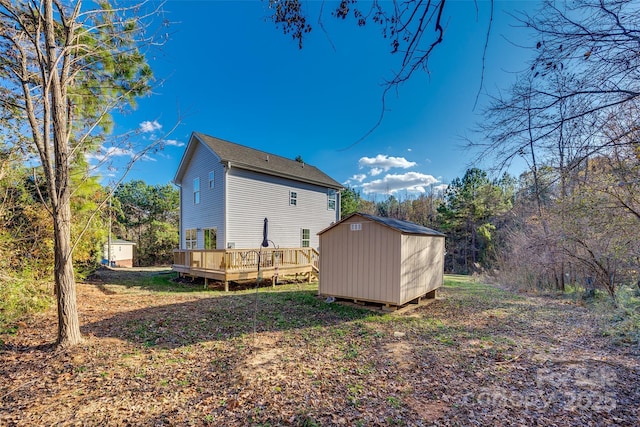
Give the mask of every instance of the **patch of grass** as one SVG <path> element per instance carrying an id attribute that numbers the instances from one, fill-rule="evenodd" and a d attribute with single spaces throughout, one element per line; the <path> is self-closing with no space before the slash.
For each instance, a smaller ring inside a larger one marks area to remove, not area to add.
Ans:
<path id="1" fill-rule="evenodd" d="M 345 351 L 344 355 L 344 359 L 347 360 L 352 360 L 358 357 L 359 353 L 357 347 L 351 344 L 350 344 Z"/>
<path id="2" fill-rule="evenodd" d="M 18 329 L 16 322 L 28 315 L 34 313 L 41 311 L 49 307 L 53 300 L 51 296 L 51 289 L 49 284 L 40 280 L 36 280 L 28 277 L 24 278 L 20 277 L 4 277 L 0 279 L 0 311 L 0 335 L 5 334 L 13 334 L 17 333 Z"/>
<path id="3" fill-rule="evenodd" d="M 446 336 L 437 336 L 436 338 L 439 342 L 448 346 L 452 346 L 456 343 L 455 342 L 452 337 Z"/>
<path id="4" fill-rule="evenodd" d="M 389 405 L 393 408 L 395 409 L 399 409 L 401 405 L 401 402 L 397 397 L 393 396 L 388 396 L 386 400 Z"/>
<path id="5" fill-rule="evenodd" d="M 608 314 L 609 322 L 604 329 L 604 334 L 612 337 L 614 342 L 618 344 L 634 344 L 636 345 L 640 343 L 640 293 L 637 287 L 626 286 L 619 289 L 617 295 L 618 308 L 614 308 L 610 301 L 604 301 L 596 307 L 602 313 Z"/>
<path id="6" fill-rule="evenodd" d="M 320 425 L 315 419 L 309 416 L 305 416 L 302 420 L 300 424 L 303 427 L 319 427 Z"/>
<path id="7" fill-rule="evenodd" d="M 97 276 L 101 278 L 103 273 L 105 280 L 108 280 L 109 285 L 122 286 L 129 288 L 137 288 L 148 291 L 162 293 L 193 292 L 204 292 L 203 287 L 175 281 L 178 274 L 170 270 L 161 270 L 159 271 L 138 271 L 124 272 L 120 271 L 115 274 L 96 272 Z"/>

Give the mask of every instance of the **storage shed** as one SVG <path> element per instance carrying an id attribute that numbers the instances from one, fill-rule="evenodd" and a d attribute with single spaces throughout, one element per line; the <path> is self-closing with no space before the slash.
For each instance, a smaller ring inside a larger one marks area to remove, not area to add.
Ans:
<path id="1" fill-rule="evenodd" d="M 445 235 L 436 231 L 411 222 L 360 213 L 354 213 L 318 233 L 320 237 L 320 268 L 319 295 L 380 303 L 391 306 L 400 306 L 427 295 L 434 296 L 437 288 L 443 285 L 444 267 Z"/>
<path id="2" fill-rule="evenodd" d="M 105 243 L 103 250 L 104 250 L 103 257 L 103 263 L 115 267 L 133 267 L 134 257 L 134 249 L 135 243 L 129 241 L 118 239 L 112 239 L 110 247 L 109 246 L 109 242 Z"/>

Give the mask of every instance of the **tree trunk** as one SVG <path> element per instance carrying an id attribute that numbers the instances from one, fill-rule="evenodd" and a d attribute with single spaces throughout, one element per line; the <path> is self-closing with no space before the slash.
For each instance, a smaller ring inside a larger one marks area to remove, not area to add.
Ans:
<path id="1" fill-rule="evenodd" d="M 50 184 L 49 189 L 52 200 L 55 264 L 54 270 L 58 312 L 58 344 L 62 346 L 74 346 L 82 341 L 79 325 L 76 298 L 76 289 L 72 257 L 71 232 L 70 180 L 69 175 L 70 168 L 69 151 L 69 128 L 70 106 L 67 100 L 67 88 L 69 72 L 69 56 L 64 53 L 64 48 L 74 38 L 74 23 L 65 28 L 65 40 L 61 50 L 56 37 L 57 26 L 53 14 L 53 1 L 44 1 L 44 31 L 46 51 L 45 68 L 51 82 L 48 94 L 51 105 L 51 119 L 55 162 L 52 164 L 43 159 L 43 167 L 50 168 L 49 176 L 55 176 L 55 182 Z M 45 133 L 50 130 L 45 128 Z"/>
<path id="2" fill-rule="evenodd" d="M 82 341 L 79 325 L 76 297 L 76 287 L 74 275 L 73 263 L 71 255 L 70 203 L 63 203 L 60 207 L 54 214 L 55 248 L 55 268 L 54 272 L 58 312 L 58 339 L 57 343 L 62 346 L 74 346 Z"/>

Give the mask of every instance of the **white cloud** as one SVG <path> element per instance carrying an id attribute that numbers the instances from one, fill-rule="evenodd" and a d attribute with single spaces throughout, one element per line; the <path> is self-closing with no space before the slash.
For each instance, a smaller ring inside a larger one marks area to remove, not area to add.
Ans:
<path id="1" fill-rule="evenodd" d="M 136 161 L 138 160 L 151 161 L 158 161 L 147 154 L 140 152 L 137 153 L 132 150 L 113 146 L 107 147 L 102 146 L 94 153 L 86 154 L 85 157 L 88 161 L 95 160 L 100 163 L 104 162 L 108 160 L 113 160 L 118 157 L 128 157 Z"/>
<path id="2" fill-rule="evenodd" d="M 445 191 L 448 187 L 450 185 L 446 184 L 440 184 L 433 187 L 433 191 L 437 193 L 441 193 Z"/>
<path id="3" fill-rule="evenodd" d="M 165 140 L 163 141 L 165 146 L 170 146 L 181 147 L 185 145 L 184 143 L 176 140 Z"/>
<path id="4" fill-rule="evenodd" d="M 412 148 L 408 148 L 407 150 L 408 152 L 412 152 Z"/>
<path id="5" fill-rule="evenodd" d="M 364 193 L 376 193 L 391 194 L 403 190 L 414 192 L 424 193 L 428 187 L 439 182 L 435 177 L 417 172 L 408 172 L 404 174 L 387 174 L 384 178 L 365 183 L 362 186 Z"/>
<path id="6" fill-rule="evenodd" d="M 148 133 L 153 132 L 162 128 L 162 126 L 159 122 L 154 120 L 155 121 L 144 121 L 140 123 L 139 128 L 142 133 Z"/>
<path id="7" fill-rule="evenodd" d="M 360 158 L 358 164 L 361 169 L 365 167 L 371 168 L 371 175 L 373 176 L 377 175 L 383 171 L 386 172 L 393 168 L 401 168 L 406 169 L 417 165 L 416 163 L 407 160 L 403 157 L 392 157 L 385 155 L 379 154 L 374 158 L 364 157 Z"/>
<path id="8" fill-rule="evenodd" d="M 122 156 L 126 156 L 133 157 L 134 155 L 133 151 L 116 147 L 106 147 L 102 146 L 96 153 L 91 153 L 86 155 L 87 160 L 96 160 L 101 162 L 109 158 L 117 157 Z"/>
<path id="9" fill-rule="evenodd" d="M 344 182 L 342 184 L 346 186 L 356 187 L 360 186 L 358 184 L 363 182 L 367 177 L 367 175 L 365 174 L 355 174 L 349 178 Z"/>

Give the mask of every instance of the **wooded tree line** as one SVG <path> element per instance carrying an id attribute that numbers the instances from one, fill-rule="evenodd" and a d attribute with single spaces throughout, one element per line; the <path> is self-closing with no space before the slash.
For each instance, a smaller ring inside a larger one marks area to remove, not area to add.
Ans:
<path id="1" fill-rule="evenodd" d="M 179 192 L 172 184 L 160 185 L 149 185 L 139 180 L 131 181 L 120 185 L 113 193 L 111 202 L 94 215 L 97 206 L 112 189 L 103 187 L 95 178 L 80 184 L 71 201 L 71 211 L 75 220 L 72 229 L 72 238 L 77 241 L 74 253 L 76 273 L 81 275 L 89 273 L 101 263 L 104 256 L 104 246 L 107 242 L 110 228 L 113 239 L 124 239 L 136 243 L 135 266 L 169 265 L 173 259 L 173 250 L 178 247 Z M 53 264 L 53 237 L 48 216 L 41 197 L 47 191 L 42 188 L 38 189 L 33 170 L 22 167 L 7 160 L 0 171 L 0 193 L 3 197 L 0 207 L 0 262 L 6 275 L 18 276 L 31 275 L 35 280 L 51 276 Z"/>
<path id="2" fill-rule="evenodd" d="M 583 1 L 547 2 L 533 15 L 520 15 L 522 26 L 532 29 L 538 39 L 530 63 L 510 89 L 494 99 L 484 113 L 485 119 L 479 127 L 477 136 L 469 140 L 469 147 L 480 153 L 480 158 L 502 170 L 517 160 L 527 162 L 527 170 L 514 184 L 509 176 L 484 188 L 475 184 L 483 181 L 481 171 L 471 170 L 460 180 L 455 180 L 427 216 L 410 217 L 414 203 L 406 200 L 402 207 L 392 208 L 397 202 L 391 198 L 375 209 L 380 213 L 388 212 L 429 226 L 433 225 L 449 234 L 447 269 L 466 273 L 480 266 L 494 271 L 503 282 L 530 288 L 553 288 L 563 292 L 568 284 L 603 288 L 613 297 L 621 284 L 640 284 L 640 147 L 638 126 L 640 86 L 640 59 L 639 55 L 640 5 L 631 1 Z"/>
<path id="3" fill-rule="evenodd" d="M 172 185 L 149 185 L 141 181 L 130 181 L 119 186 L 114 193 L 110 205 L 98 206 L 112 190 L 100 184 L 95 177 L 79 184 L 71 200 L 71 213 L 74 219 L 71 229 L 73 241 L 77 242 L 74 249 L 75 275 L 83 277 L 91 273 L 102 261 L 110 227 L 113 237 L 136 242 L 135 266 L 167 265 L 172 262 L 174 249 L 178 247 L 178 223 L 179 201 L 178 190 Z M 54 237 L 51 226 L 51 218 L 44 206 L 46 202 L 46 189 L 36 180 L 33 168 L 25 168 L 9 150 L 0 152 L 0 273 L 0 330 L 7 319 L 13 318 L 16 314 L 45 304 L 52 294 L 49 284 L 54 266 Z"/>
<path id="4" fill-rule="evenodd" d="M 612 156 L 593 155 L 578 165 L 572 165 L 570 172 L 550 165 L 540 165 L 535 176 L 530 170 L 515 178 L 505 174 L 498 179 L 491 179 L 486 171 L 475 168 L 468 169 L 463 177 L 454 179 L 445 191 L 429 191 L 416 197 L 389 196 L 382 201 L 366 200 L 352 187 L 343 192 L 342 217 L 356 211 L 411 221 L 446 233 L 445 270 L 450 273 L 490 275 L 501 282 L 528 289 L 565 291 L 568 284 L 592 291 L 599 287 L 614 297 L 619 286 L 640 284 L 640 237 L 638 232 L 640 205 L 640 149 L 636 148 L 618 151 Z"/>
<path id="5" fill-rule="evenodd" d="M 517 181 L 506 173 L 498 179 L 491 179 L 486 171 L 476 168 L 467 169 L 464 177 L 454 179 L 445 190 L 430 190 L 416 197 L 408 196 L 404 197 L 391 195 L 382 201 L 366 200 L 354 188 L 349 188 L 342 193 L 342 216 L 344 217 L 356 211 L 410 221 L 436 230 L 446 234 L 445 270 L 450 273 L 469 274 L 482 272 L 494 268 L 502 245 L 503 232 L 511 221 L 517 186 Z"/>

